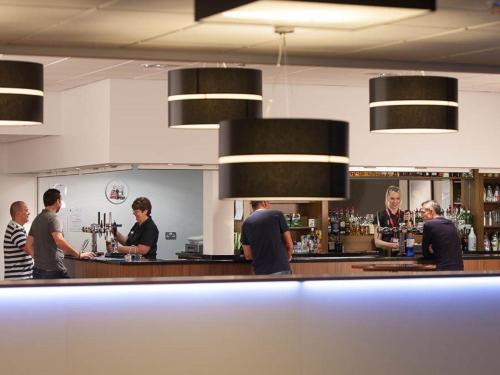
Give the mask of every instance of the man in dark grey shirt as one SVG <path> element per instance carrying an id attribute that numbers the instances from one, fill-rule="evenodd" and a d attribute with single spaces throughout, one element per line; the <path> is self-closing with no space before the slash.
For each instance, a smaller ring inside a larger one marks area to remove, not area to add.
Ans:
<path id="1" fill-rule="evenodd" d="M 90 259 L 96 256 L 91 252 L 82 253 L 76 250 L 64 239 L 62 232 L 62 224 L 57 214 L 60 209 L 62 204 L 60 191 L 56 189 L 49 189 L 44 193 L 43 198 L 45 209 L 34 219 L 28 235 L 28 244 L 34 248 L 34 263 L 33 278 L 38 279 L 46 279 L 69 278 L 63 262 L 64 254 L 70 255 L 77 258 Z"/>
<path id="2" fill-rule="evenodd" d="M 287 223 L 282 212 L 270 209 L 270 205 L 268 201 L 251 201 L 253 212 L 244 222 L 242 228 L 242 242 L 244 254 L 247 260 L 253 260 L 253 264 L 256 274 L 291 274 L 289 262 L 292 258 L 293 244 Z"/>
<path id="3" fill-rule="evenodd" d="M 422 244 L 422 253 L 425 258 L 432 259 L 436 261 L 437 270 L 447 271 L 462 270 L 464 269 L 460 239 L 455 225 L 449 220 L 441 216 L 442 209 L 436 201 L 430 200 L 423 203 L 421 210 L 424 221 Z"/>

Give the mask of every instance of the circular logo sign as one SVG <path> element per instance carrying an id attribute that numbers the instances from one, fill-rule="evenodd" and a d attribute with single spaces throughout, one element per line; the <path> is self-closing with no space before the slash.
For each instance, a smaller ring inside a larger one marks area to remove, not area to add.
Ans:
<path id="1" fill-rule="evenodd" d="M 124 202 L 127 198 L 129 193 L 127 185 L 123 181 L 119 180 L 113 180 L 107 184 L 105 193 L 107 200 L 113 204 L 120 204 Z"/>

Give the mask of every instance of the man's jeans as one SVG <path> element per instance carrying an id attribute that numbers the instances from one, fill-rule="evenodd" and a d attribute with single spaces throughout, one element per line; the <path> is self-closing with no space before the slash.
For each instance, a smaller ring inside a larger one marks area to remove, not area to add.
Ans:
<path id="1" fill-rule="evenodd" d="M 36 268 L 34 268 L 33 271 L 33 279 L 62 279 L 69 278 L 69 276 L 66 271 L 48 271 Z"/>

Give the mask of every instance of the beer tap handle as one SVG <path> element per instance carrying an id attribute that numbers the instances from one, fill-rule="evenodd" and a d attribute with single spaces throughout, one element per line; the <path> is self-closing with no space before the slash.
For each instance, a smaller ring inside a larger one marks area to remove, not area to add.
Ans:
<path id="1" fill-rule="evenodd" d="M 100 217 L 101 215 L 99 210 L 98 212 L 98 218 L 97 223 L 99 226 L 101 221 Z"/>
<path id="2" fill-rule="evenodd" d="M 103 219 L 104 217 L 103 222 L 103 228 L 107 227 L 106 226 L 106 213 L 103 213 Z"/>

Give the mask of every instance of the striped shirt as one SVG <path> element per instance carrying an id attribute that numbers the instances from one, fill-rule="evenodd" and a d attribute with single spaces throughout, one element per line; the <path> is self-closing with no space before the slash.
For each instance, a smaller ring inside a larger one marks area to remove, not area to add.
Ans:
<path id="1" fill-rule="evenodd" d="M 21 225 L 11 220 L 7 226 L 4 238 L 4 255 L 5 275 L 5 279 L 32 279 L 33 264 L 33 258 L 25 252 L 22 248 L 26 243 L 27 237 L 25 230 Z"/>

